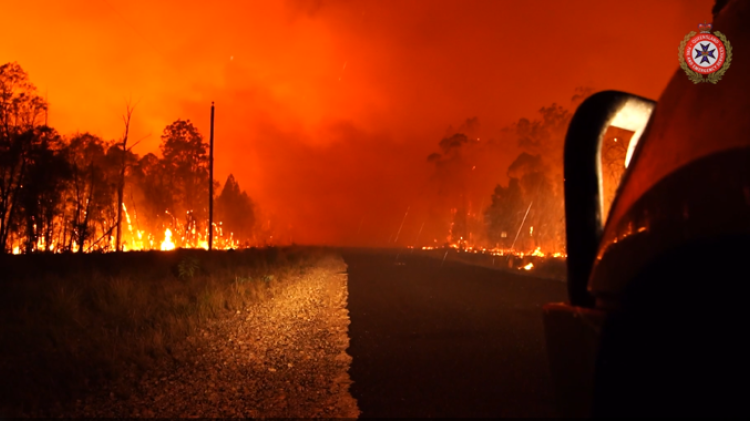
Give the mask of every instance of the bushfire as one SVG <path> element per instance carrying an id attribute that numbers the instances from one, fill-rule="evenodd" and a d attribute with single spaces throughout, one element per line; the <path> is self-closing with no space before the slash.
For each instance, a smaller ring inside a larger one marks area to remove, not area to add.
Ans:
<path id="1" fill-rule="evenodd" d="M 530 252 L 526 252 L 513 249 L 477 247 L 468 245 L 464 242 L 457 242 L 441 247 L 424 246 L 420 249 L 425 250 L 452 249 L 459 252 L 479 254 L 485 254 L 495 256 L 512 256 L 521 258 L 525 256 L 543 257 L 559 259 L 563 259 L 567 258 L 567 254 L 558 252 L 552 253 L 543 253 L 540 246 Z M 520 268 L 528 271 L 534 268 L 534 263 L 529 263 Z"/>
<path id="2" fill-rule="evenodd" d="M 208 221 L 203 224 L 207 227 L 202 230 L 198 230 L 195 223 L 188 224 L 182 228 L 176 223 L 171 226 L 164 227 L 164 232 L 148 232 L 133 226 L 138 217 L 134 213 L 133 218 L 123 202 L 123 236 L 122 251 L 141 251 L 154 250 L 169 251 L 177 248 L 200 249 L 208 249 Z M 212 248 L 222 250 L 237 249 L 242 247 L 239 240 L 235 239 L 233 232 L 225 233 L 222 222 L 214 223 L 214 236 Z M 112 252 L 116 250 L 115 235 L 111 234 L 83 250 L 85 252 Z M 62 253 L 64 248 L 58 245 L 63 243 L 62 239 L 53 239 L 48 248 L 44 236 L 40 236 L 35 245 L 37 250 L 47 250 L 53 253 Z M 22 254 L 25 250 L 19 240 L 19 244 L 14 244 L 12 254 Z M 73 240 L 70 252 L 80 252 L 80 246 Z M 114 232 L 114 227 L 110 227 L 109 231 Z"/>

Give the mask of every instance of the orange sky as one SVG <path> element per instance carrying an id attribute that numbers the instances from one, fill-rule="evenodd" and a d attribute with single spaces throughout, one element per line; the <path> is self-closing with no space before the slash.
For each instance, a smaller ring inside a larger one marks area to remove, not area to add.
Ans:
<path id="1" fill-rule="evenodd" d="M 532 117 L 541 106 L 556 102 L 567 105 L 576 86 L 629 91 L 656 99 L 677 67 L 677 46 L 686 33 L 711 16 L 712 0 L 638 1 L 477 1 L 313 0 L 285 1 L 23 0 L 2 5 L 0 63 L 18 61 L 51 104 L 50 124 L 65 134 L 86 130 L 109 139 L 121 136 L 121 117 L 128 97 L 138 102 L 134 116 L 133 139 L 148 136 L 134 151 L 141 154 L 157 150 L 162 129 L 177 118 L 192 119 L 207 138 L 210 101 L 216 101 L 216 178 L 223 182 L 230 172 L 278 225 L 290 227 L 295 241 L 337 244 L 386 244 L 428 179 L 431 169 L 426 160 L 450 125 L 458 126 L 469 117 L 479 118 L 481 137 L 494 138 L 501 128 L 521 117 Z M 412 213 L 404 222 L 403 238 L 414 238 L 421 223 L 420 215 Z M 510 147 L 506 161 L 497 164 L 505 169 L 518 152 Z"/>

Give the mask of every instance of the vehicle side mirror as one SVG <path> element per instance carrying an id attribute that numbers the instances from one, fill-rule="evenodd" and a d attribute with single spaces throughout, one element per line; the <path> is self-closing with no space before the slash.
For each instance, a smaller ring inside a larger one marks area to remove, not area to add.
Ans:
<path id="1" fill-rule="evenodd" d="M 587 284 L 601 238 L 606 218 L 604 210 L 609 208 L 609 203 L 604 203 L 601 157 L 602 142 L 608 130 L 613 126 L 633 133 L 626 151 L 624 166 L 628 166 L 641 136 L 645 130 L 656 103 L 655 101 L 619 91 L 603 91 L 590 96 L 577 108 L 567 131 L 564 148 L 564 189 L 566 224 L 567 258 L 568 275 L 567 280 L 570 305 L 590 308 L 594 306 L 594 298 L 587 292 Z"/>

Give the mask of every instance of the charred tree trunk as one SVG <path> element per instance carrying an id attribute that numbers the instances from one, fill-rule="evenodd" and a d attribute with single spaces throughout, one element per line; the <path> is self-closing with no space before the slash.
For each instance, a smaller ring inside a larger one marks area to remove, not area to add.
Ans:
<path id="1" fill-rule="evenodd" d="M 210 132 L 209 159 L 209 208 L 208 245 L 208 249 L 212 251 L 213 245 L 213 167 L 214 135 L 214 104 L 212 101 L 211 109 Z"/>
<path id="2" fill-rule="evenodd" d="M 128 104 L 126 109 L 126 113 L 123 117 L 125 128 L 122 144 L 122 156 L 120 177 L 118 182 L 117 201 L 116 237 L 116 251 L 122 251 L 122 216 L 124 196 L 124 190 L 126 166 L 127 144 L 129 133 L 130 122 L 134 107 Z"/>

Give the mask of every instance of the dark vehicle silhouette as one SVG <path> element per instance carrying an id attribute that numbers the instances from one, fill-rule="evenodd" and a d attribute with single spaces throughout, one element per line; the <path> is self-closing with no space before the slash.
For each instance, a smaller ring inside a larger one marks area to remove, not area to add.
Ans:
<path id="1" fill-rule="evenodd" d="M 694 416 L 739 415 L 748 413 L 749 372 L 750 232 L 750 1 L 717 1 L 713 29 L 726 35 L 734 50 L 731 66 L 719 83 L 693 83 L 679 68 L 657 102 L 620 92 L 608 91 L 590 96 L 577 110 L 568 130 L 565 148 L 565 186 L 569 303 L 549 304 L 543 308 L 547 345 L 561 416 Z M 603 210 L 599 156 L 603 134 L 611 125 L 633 131 L 632 154 L 607 215 Z"/>

